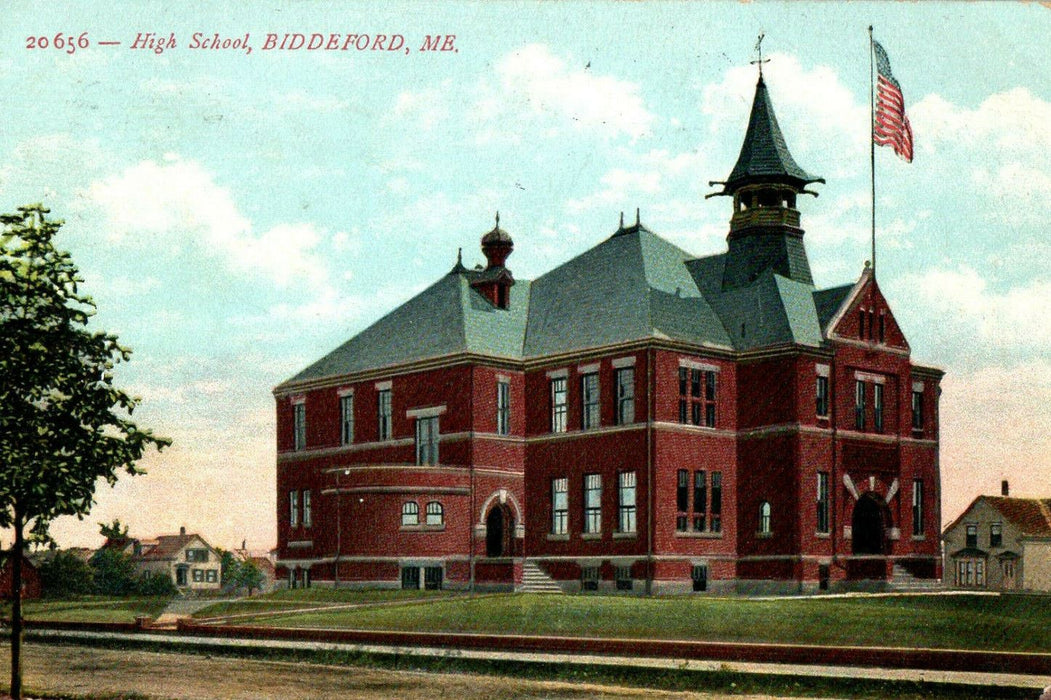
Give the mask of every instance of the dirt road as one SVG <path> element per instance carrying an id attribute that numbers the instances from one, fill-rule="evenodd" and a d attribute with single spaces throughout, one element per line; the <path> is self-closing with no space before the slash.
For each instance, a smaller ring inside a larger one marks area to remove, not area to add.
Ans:
<path id="1" fill-rule="evenodd" d="M 95 649 L 88 647 L 30 643 L 25 647 L 24 674 L 26 691 L 46 696 L 71 695 L 80 697 L 129 695 L 153 700 L 274 699 L 310 698 L 436 700 L 444 697 L 459 700 L 498 700 L 504 698 L 660 698 L 724 700 L 729 696 L 691 693 L 673 693 L 606 686 L 518 680 L 509 678 L 453 674 L 434 674 L 224 658 L 128 650 Z M 9 644 L 0 645 L 0 677 L 5 688 L 10 665 Z M 737 696 L 733 700 L 774 700 L 763 696 Z"/>

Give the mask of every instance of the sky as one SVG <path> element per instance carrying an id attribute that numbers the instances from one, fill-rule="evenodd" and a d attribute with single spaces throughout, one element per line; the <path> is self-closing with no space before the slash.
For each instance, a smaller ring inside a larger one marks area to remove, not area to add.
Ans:
<path id="1" fill-rule="evenodd" d="M 73 255 L 99 308 L 94 327 L 117 333 L 134 354 L 117 372 L 117 383 L 142 399 L 137 422 L 175 440 L 172 448 L 141 460 L 147 474 L 98 487 L 96 506 L 84 520 L 61 518 L 51 528 L 61 546 L 98 546 L 98 523 L 118 518 L 141 536 L 175 532 L 183 524 L 218 546 L 269 549 L 276 541 L 274 387 L 449 271 L 461 247 L 468 266 L 483 261 L 478 245 L 497 211 L 516 244 L 508 264 L 518 278 L 532 279 L 612 235 L 623 210 L 691 254 L 724 252 L 730 209 L 725 198 L 704 199 L 730 173 L 740 149 L 756 80 L 755 43 L 762 32 L 765 78 L 786 140 L 798 164 L 828 181 L 799 204 L 816 285 L 827 288 L 857 280 L 870 253 L 869 24 L 887 52 L 905 98 L 917 148 L 909 165 L 885 148 L 876 150 L 877 278 L 911 344 L 914 361 L 946 370 L 941 401 L 943 518 L 947 524 L 979 493 L 997 494 L 1004 478 L 1017 496 L 1051 496 L 1051 181 L 1051 56 L 1043 48 L 1051 31 L 1051 8 L 1037 3 L 924 3 L 446 2 L 435 6 L 394 2 L 114 3 L 34 3 L 6 2 L 0 45 L 0 211 L 41 200 L 66 222 L 56 242 Z M 379 50 L 266 50 L 267 36 L 297 33 L 360 43 Z M 194 34 L 238 41 L 238 49 L 194 48 Z M 150 32 L 175 46 L 132 48 Z M 420 50 L 437 34 L 449 50 Z"/>

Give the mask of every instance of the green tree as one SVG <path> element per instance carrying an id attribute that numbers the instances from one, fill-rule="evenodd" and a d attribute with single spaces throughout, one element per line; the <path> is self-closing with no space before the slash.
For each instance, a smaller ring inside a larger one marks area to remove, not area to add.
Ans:
<path id="1" fill-rule="evenodd" d="M 77 595 L 86 595 L 94 592 L 94 582 L 93 571 L 90 565 L 69 551 L 58 551 L 49 559 L 43 562 L 39 567 L 39 572 L 43 594 L 48 597 L 65 598 Z"/>
<path id="2" fill-rule="evenodd" d="M 122 524 L 119 519 L 114 519 L 111 524 L 99 523 L 101 535 L 108 539 L 119 540 L 127 537 L 129 533 L 129 526 Z"/>
<path id="3" fill-rule="evenodd" d="M 153 571 L 145 571 L 138 579 L 135 583 L 135 591 L 138 595 L 149 596 L 171 596 L 177 594 L 177 589 L 170 576 L 164 573 Z"/>
<path id="4" fill-rule="evenodd" d="M 103 595 L 120 596 L 126 596 L 134 590 L 136 581 L 136 570 L 130 556 L 114 548 L 103 548 L 92 557 L 91 564 L 96 592 Z"/>
<path id="5" fill-rule="evenodd" d="M 235 581 L 235 588 L 246 588 L 249 596 L 253 594 L 254 590 L 261 587 L 265 579 L 264 575 L 252 560 L 246 559 L 240 563 Z"/>
<path id="6" fill-rule="evenodd" d="M 120 471 L 138 474 L 135 464 L 148 449 L 164 447 L 171 442 L 136 426 L 130 415 L 139 401 L 114 386 L 113 367 L 130 358 L 130 351 L 119 344 L 116 336 L 87 328 L 95 307 L 91 299 L 78 290 L 82 281 L 70 254 L 55 247 L 53 240 L 63 222 L 46 218 L 49 210 L 40 205 L 20 207 L 16 213 L 0 215 L 0 290 L 0 526 L 13 529 L 12 572 L 16 594 L 12 606 L 11 695 L 17 700 L 22 696 L 21 650 L 22 642 L 21 594 L 22 558 L 27 536 L 46 540 L 50 523 L 60 515 L 87 515 L 94 502 L 94 491 L 99 478 L 115 484 Z"/>

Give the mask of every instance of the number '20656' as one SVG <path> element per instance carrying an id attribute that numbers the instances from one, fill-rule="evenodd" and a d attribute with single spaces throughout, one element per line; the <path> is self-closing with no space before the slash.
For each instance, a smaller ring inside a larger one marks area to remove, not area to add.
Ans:
<path id="1" fill-rule="evenodd" d="M 75 37 L 71 34 L 65 34 L 60 32 L 52 37 L 44 36 L 32 36 L 26 37 L 26 49 L 54 49 L 62 51 L 68 54 L 73 54 L 79 49 L 86 49 L 90 44 L 86 31 Z"/>

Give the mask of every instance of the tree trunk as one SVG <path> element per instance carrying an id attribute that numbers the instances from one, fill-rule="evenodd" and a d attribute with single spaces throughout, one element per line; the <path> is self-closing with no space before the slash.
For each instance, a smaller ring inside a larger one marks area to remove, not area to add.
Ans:
<path id="1" fill-rule="evenodd" d="M 21 650 L 23 638 L 22 603 L 22 560 L 24 548 L 24 524 L 22 515 L 16 505 L 13 527 L 15 538 L 12 550 L 11 574 L 12 600 L 11 664 L 11 675 L 10 692 L 12 700 L 22 700 L 22 667 Z"/>

